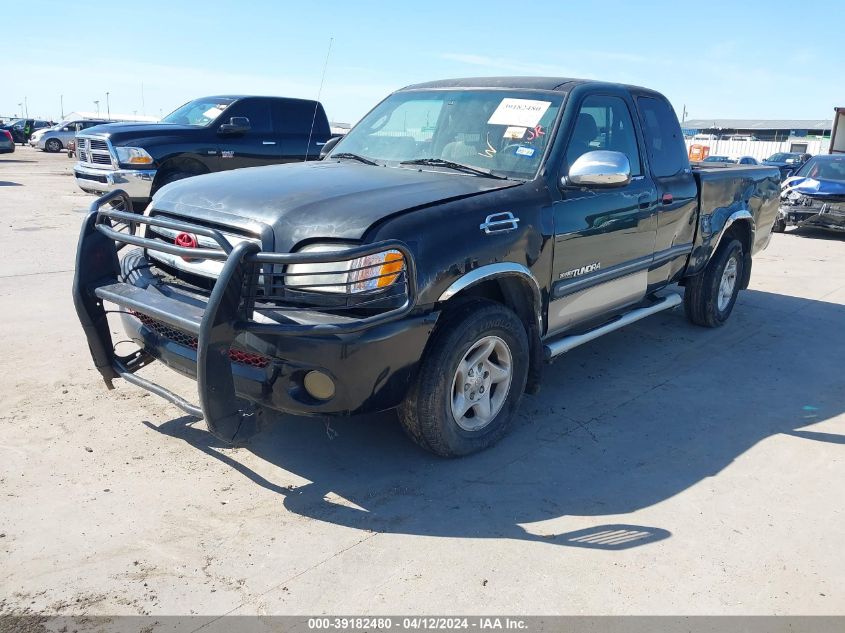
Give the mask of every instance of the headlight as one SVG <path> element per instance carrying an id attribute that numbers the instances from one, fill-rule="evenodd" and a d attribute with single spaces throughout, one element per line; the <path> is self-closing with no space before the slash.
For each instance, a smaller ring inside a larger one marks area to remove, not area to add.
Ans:
<path id="1" fill-rule="evenodd" d="M 376 290 L 388 287 L 398 279 L 405 267 L 404 258 L 399 251 L 393 249 L 362 257 L 326 263 L 293 264 L 288 266 L 285 277 L 285 286 L 299 290 L 335 293 L 359 293 Z M 323 252 L 347 250 L 354 247 L 349 245 L 329 244 L 315 244 L 304 247 L 300 252 Z"/>
<path id="2" fill-rule="evenodd" d="M 115 147 L 115 149 L 119 162 L 123 164 L 151 164 L 154 162 L 152 157 L 142 148 L 132 147 Z"/>

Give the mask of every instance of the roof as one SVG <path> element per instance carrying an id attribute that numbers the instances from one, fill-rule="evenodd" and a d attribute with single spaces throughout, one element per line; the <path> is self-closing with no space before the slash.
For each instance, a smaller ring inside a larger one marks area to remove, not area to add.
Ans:
<path id="1" fill-rule="evenodd" d="M 98 113 L 94 112 L 80 111 L 73 111 L 66 114 L 61 120 L 66 121 L 83 119 L 86 120 L 119 121 L 121 122 L 126 121 L 153 122 L 158 121 L 158 117 L 133 114 L 110 113 L 102 112 Z"/>
<path id="2" fill-rule="evenodd" d="M 730 119 L 686 119 L 681 126 L 687 129 L 701 129 L 705 130 L 712 129 L 757 130 L 819 130 L 830 129 L 832 120 L 826 119 L 821 120 L 815 119 L 811 120 L 803 119 L 790 120 Z"/>

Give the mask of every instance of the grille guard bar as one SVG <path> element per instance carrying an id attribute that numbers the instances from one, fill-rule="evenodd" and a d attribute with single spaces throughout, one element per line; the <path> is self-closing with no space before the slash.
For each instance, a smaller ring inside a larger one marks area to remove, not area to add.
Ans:
<path id="1" fill-rule="evenodd" d="M 236 395 L 229 351 L 235 338 L 242 332 L 289 336 L 340 335 L 356 332 L 403 317 L 413 309 L 416 301 L 416 272 L 412 255 L 405 243 L 390 240 L 334 252 L 302 253 L 266 253 L 254 242 L 244 241 L 232 246 L 220 232 L 211 228 L 164 218 L 144 216 L 107 206 L 122 203 L 124 209 L 130 209 L 128 197 L 121 189 L 104 195 L 93 202 L 82 225 L 77 249 L 73 288 L 74 305 L 88 342 L 91 355 L 108 388 L 113 388 L 112 380 L 121 377 L 166 399 L 191 415 L 204 418 L 210 432 L 230 444 L 243 435 L 248 425 L 254 429 L 255 412 L 244 408 Z M 127 244 L 186 257 L 211 259 L 224 262 L 196 328 L 197 335 L 197 380 L 200 407 L 193 406 L 176 394 L 133 373 L 152 361 L 153 357 L 143 349 L 122 357 L 115 352 L 102 298 L 106 294 L 122 307 L 145 313 L 136 296 L 124 306 L 114 288 L 136 289 L 122 282 L 117 251 Z M 404 304 L 375 315 L 327 323 L 259 323 L 249 318 L 243 297 L 254 264 L 277 264 L 328 263 L 370 255 L 392 249 L 404 256 L 407 296 Z M 200 235 L 213 239 L 221 249 L 185 248 L 115 230 L 112 220 L 128 225 L 149 224 Z"/>

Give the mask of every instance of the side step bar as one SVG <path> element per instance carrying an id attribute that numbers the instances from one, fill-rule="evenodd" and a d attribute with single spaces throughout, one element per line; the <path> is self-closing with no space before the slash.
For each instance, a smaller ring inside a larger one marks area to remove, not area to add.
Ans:
<path id="1" fill-rule="evenodd" d="M 548 343 L 544 346 L 545 358 L 549 360 L 574 348 L 651 315 L 674 307 L 682 303 L 682 295 L 673 293 L 662 298 L 652 305 L 636 309 L 624 314 L 613 321 L 582 334 L 566 336 Z"/>

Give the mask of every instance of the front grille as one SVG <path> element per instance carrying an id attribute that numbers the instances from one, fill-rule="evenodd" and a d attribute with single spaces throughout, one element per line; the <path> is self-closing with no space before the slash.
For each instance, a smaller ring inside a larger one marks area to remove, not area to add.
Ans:
<path id="1" fill-rule="evenodd" d="M 102 139 L 92 137 L 76 136 L 77 148 L 77 156 L 80 162 L 101 167 L 111 167 L 113 164 L 108 142 Z"/>
<path id="2" fill-rule="evenodd" d="M 198 344 L 198 339 L 192 335 L 172 327 L 147 315 L 134 311 L 129 311 L 132 315 L 139 319 L 144 326 L 155 332 L 160 336 L 173 342 L 196 351 Z M 270 359 L 262 355 L 233 347 L 228 352 L 230 360 L 235 363 L 262 369 L 270 365 Z"/>

